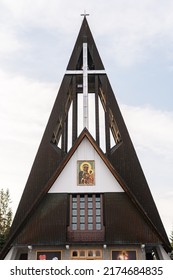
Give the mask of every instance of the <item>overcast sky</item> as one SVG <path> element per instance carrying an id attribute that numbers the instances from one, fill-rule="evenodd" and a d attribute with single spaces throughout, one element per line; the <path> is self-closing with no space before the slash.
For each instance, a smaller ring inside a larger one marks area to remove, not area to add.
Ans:
<path id="1" fill-rule="evenodd" d="M 133 142 L 141 164 L 168 235 L 173 228 L 173 0 L 76 0 L 71 1 L 65 0 L 0 0 L 0 188 L 9 188 L 12 201 L 13 213 L 15 211 L 23 191 L 54 102 L 80 28 L 82 21 L 81 13 L 85 10 L 90 14 L 88 21 L 101 57 Z"/>

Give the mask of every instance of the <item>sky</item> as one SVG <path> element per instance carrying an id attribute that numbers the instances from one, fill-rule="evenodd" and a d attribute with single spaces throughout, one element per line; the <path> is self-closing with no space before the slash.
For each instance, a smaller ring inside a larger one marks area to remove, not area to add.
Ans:
<path id="1" fill-rule="evenodd" d="M 80 15 L 85 11 L 91 15 L 87 19 L 99 52 L 135 148 L 168 236 L 173 228 L 173 92 L 173 0 L 75 0 L 71 1 L 65 0 L 0 0 L 0 188 L 9 189 L 12 202 L 11 204 L 14 215 L 26 183 L 43 134 L 53 105 L 70 57 L 83 19 Z"/>

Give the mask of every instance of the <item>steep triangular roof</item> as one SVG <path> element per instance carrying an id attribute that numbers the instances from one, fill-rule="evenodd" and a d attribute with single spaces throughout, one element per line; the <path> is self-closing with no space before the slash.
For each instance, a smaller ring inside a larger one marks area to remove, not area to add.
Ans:
<path id="1" fill-rule="evenodd" d="M 125 124 L 118 105 L 106 74 L 104 68 L 87 22 L 85 16 L 71 57 L 68 65 L 46 128 L 33 165 L 20 202 L 12 226 L 9 238 L 1 254 L 2 258 L 4 256 L 26 223 L 36 207 L 37 207 L 47 192 L 58 173 L 64 166 L 65 162 L 76 148 L 82 137 L 87 137 L 91 140 L 90 132 L 84 127 L 83 133 L 79 136 L 78 121 L 78 95 L 84 90 L 81 87 L 82 82 L 83 54 L 83 43 L 87 43 L 88 65 L 89 70 L 88 73 L 88 93 L 95 91 L 95 125 L 94 138 L 91 142 L 100 153 L 100 141 L 103 136 L 100 131 L 99 114 L 99 101 L 103 109 L 105 117 L 105 153 L 104 158 L 112 169 L 123 185 L 130 198 L 140 210 L 153 228 L 168 251 L 170 250 L 169 242 L 157 209 L 147 183 Z M 72 121 L 69 126 L 69 113 L 72 107 Z M 114 140 L 114 144 L 111 148 L 111 136 Z M 71 137 L 71 143 L 69 147 L 69 137 Z"/>
<path id="2" fill-rule="evenodd" d="M 94 69 L 100 70 L 104 70 L 104 67 L 99 54 L 95 43 L 86 18 L 85 16 L 78 36 L 70 59 L 67 68 L 67 70 L 80 70 L 82 65 L 82 62 L 80 58 L 82 51 L 82 46 L 83 42 L 87 42 L 90 55 L 90 65 L 91 63 L 94 67 Z"/>

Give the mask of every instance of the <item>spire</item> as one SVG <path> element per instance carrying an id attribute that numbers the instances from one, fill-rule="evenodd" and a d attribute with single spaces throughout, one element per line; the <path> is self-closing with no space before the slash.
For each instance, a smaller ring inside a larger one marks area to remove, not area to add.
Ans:
<path id="1" fill-rule="evenodd" d="M 72 131 L 68 133 L 68 147 L 67 150 L 71 147 L 83 129 L 87 128 L 103 151 L 106 152 L 112 147 L 120 142 L 121 138 L 119 130 L 111 110 L 107 109 L 108 103 L 106 100 L 106 88 L 107 78 L 105 70 L 96 46 L 86 18 L 86 13 L 83 13 L 84 17 L 80 31 L 77 39 L 65 74 L 72 77 L 72 81 L 73 95 L 71 104 L 73 115 L 72 126 Z M 72 135 L 72 139 L 69 139 L 70 135 Z M 83 124 L 80 123 L 83 118 Z"/>
<path id="2" fill-rule="evenodd" d="M 94 81 L 92 84 L 93 89 L 91 86 L 91 77 L 94 75 L 105 74 L 104 68 L 100 58 L 98 52 L 94 54 L 90 51 L 95 49 L 96 47 L 89 28 L 86 18 L 89 14 L 84 13 L 80 15 L 84 16 L 84 17 L 81 29 L 70 60 L 66 73 L 68 75 L 72 75 L 77 80 L 81 79 L 81 84 L 77 85 L 79 90 L 79 86 L 82 92 L 83 96 L 83 109 L 80 113 L 79 119 L 81 120 L 81 115 L 83 115 L 83 122 L 82 129 L 86 128 L 89 129 L 90 127 L 89 125 L 92 120 L 93 123 L 93 119 L 89 119 L 89 110 L 92 110 L 92 108 L 89 108 L 89 94 L 93 93 L 95 89 L 93 88 Z M 72 61 L 75 62 L 72 67 Z M 81 104 L 77 104 L 78 108 Z M 75 133 L 75 134 L 79 135 L 79 132 Z M 76 127 L 80 125 L 76 124 Z M 98 69 L 101 67 L 103 69 Z M 97 66 L 98 61 L 99 65 Z M 80 48 L 80 54 L 79 50 Z M 71 68 L 71 70 L 68 69 Z M 75 93 L 78 94 L 78 92 Z M 81 43 L 82 40 L 82 45 Z M 77 53 L 78 50 L 78 55 Z"/>

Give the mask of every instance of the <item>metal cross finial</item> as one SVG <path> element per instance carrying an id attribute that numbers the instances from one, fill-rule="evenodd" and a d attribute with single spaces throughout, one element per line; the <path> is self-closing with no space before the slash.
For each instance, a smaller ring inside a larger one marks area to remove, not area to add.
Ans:
<path id="1" fill-rule="evenodd" d="M 86 11 L 85 9 L 83 14 L 80 15 L 85 17 L 90 15 L 87 13 L 86 12 Z"/>

